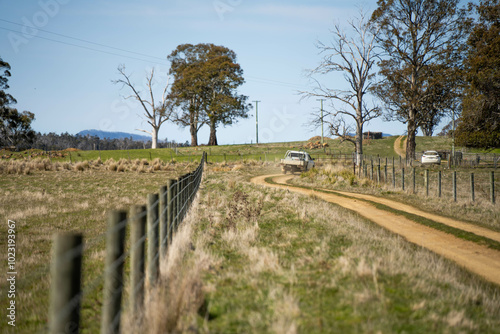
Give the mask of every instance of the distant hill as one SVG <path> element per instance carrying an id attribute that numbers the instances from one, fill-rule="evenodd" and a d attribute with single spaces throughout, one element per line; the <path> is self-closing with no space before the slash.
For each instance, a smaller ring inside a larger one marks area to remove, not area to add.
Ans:
<path id="1" fill-rule="evenodd" d="M 112 132 L 92 129 L 90 130 L 84 130 L 77 133 L 78 135 L 85 136 L 89 135 L 92 136 L 96 136 L 100 138 L 101 139 L 109 138 L 110 139 L 117 139 L 128 138 L 132 137 L 133 140 L 138 141 L 150 141 L 152 137 L 148 136 L 147 136 L 129 133 L 123 132 Z"/>

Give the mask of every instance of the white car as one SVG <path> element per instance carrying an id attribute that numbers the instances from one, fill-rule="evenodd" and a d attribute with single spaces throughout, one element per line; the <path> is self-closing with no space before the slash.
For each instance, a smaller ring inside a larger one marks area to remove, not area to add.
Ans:
<path id="1" fill-rule="evenodd" d="M 315 166 L 314 158 L 313 160 L 310 155 L 306 152 L 302 151 L 286 151 L 285 158 L 280 161 L 282 168 L 282 172 L 286 174 L 287 171 L 293 172 L 300 172 L 307 171 Z"/>
<path id="2" fill-rule="evenodd" d="M 425 151 L 422 156 L 421 161 L 422 164 L 441 164 L 441 158 L 438 152 L 434 151 Z"/>

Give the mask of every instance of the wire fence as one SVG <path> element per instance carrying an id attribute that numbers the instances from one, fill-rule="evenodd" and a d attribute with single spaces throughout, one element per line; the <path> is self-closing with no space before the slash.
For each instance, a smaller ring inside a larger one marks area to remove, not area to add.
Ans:
<path id="1" fill-rule="evenodd" d="M 194 171 L 181 176 L 174 180 L 170 178 L 157 194 L 148 194 L 147 205 L 134 205 L 128 210 L 114 210 L 108 213 L 107 230 L 101 237 L 106 239 L 106 250 L 104 272 L 89 282 L 82 288 L 82 267 L 85 251 L 89 248 L 84 245 L 83 235 L 79 234 L 57 234 L 54 239 L 51 267 L 51 278 L 49 320 L 48 329 L 49 333 L 76 333 L 80 331 L 80 317 L 83 298 L 103 285 L 102 298 L 102 309 L 100 329 L 101 333 L 119 333 L 122 310 L 126 304 L 124 294 L 128 294 L 128 308 L 133 316 L 139 314 L 144 304 L 145 288 L 156 285 L 159 275 L 159 263 L 165 258 L 169 246 L 175 233 L 185 217 L 198 191 L 202 179 L 206 156 L 204 152 L 200 163 Z M 124 277 L 124 268 L 129 258 L 130 278 Z M 125 240 L 129 234 L 129 241 Z"/>
<path id="2" fill-rule="evenodd" d="M 461 167 L 448 168 L 444 166 L 436 167 L 427 166 L 407 167 L 405 168 L 404 164 L 383 164 L 384 160 L 380 160 L 380 164 L 376 161 L 362 165 L 357 171 L 353 164 L 354 173 L 362 177 L 367 178 L 380 185 L 385 184 L 391 186 L 395 189 L 399 189 L 418 194 L 422 194 L 426 196 L 444 198 L 451 198 L 455 201 L 489 201 L 495 205 L 498 190 L 500 187 L 500 178 L 495 174 L 495 170 L 491 168 L 468 169 Z"/>

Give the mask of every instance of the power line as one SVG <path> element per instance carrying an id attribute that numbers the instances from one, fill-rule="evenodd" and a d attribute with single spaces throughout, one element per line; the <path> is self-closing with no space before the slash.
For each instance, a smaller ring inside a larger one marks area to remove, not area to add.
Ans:
<path id="1" fill-rule="evenodd" d="M 0 29 L 1 29 L 18 33 L 31 36 L 35 38 L 38 38 L 58 43 L 76 47 L 89 50 L 107 54 L 131 59 L 136 60 L 147 62 L 160 65 L 168 65 L 165 63 L 161 63 L 154 61 L 139 58 L 120 54 L 103 50 L 101 50 L 81 45 L 71 43 L 53 39 L 36 35 L 32 34 L 22 33 L 18 31 L 11 29 L 3 27 L 0 27 Z"/>
<path id="2" fill-rule="evenodd" d="M 0 28 L 1 29 L 23 35 L 50 41 L 66 45 L 102 53 L 126 58 L 150 63 L 160 65 L 168 65 L 167 63 L 144 59 L 142 58 L 124 55 L 114 52 L 98 49 L 87 46 L 72 43 L 60 40 L 40 36 L 33 33 L 22 32 L 17 30 L 1 27 Z M 42 32 L 85 43 L 122 52 L 128 53 L 159 60 L 164 61 L 167 59 L 159 57 L 137 52 L 111 46 L 83 39 L 38 28 L 35 29 Z M 301 88 L 302 86 L 295 83 L 291 83 L 270 79 L 251 76 L 247 76 L 247 80 L 276 86 L 280 86 L 292 88 Z M 25 25 L 0 18 L 0 21 L 23 27 Z"/>
<path id="3" fill-rule="evenodd" d="M 95 45 L 115 50 L 129 53 L 147 57 L 156 59 L 164 61 L 166 59 L 149 55 L 142 53 L 137 52 L 119 48 L 87 40 L 62 34 L 38 28 L 36 28 L 36 30 L 62 37 Z M 12 24 L 24 27 L 24 25 L 18 23 L 3 19 L 0 18 L 0 21 L 6 22 Z M 29 35 L 33 36 L 37 36 L 35 35 L 29 34 Z"/>

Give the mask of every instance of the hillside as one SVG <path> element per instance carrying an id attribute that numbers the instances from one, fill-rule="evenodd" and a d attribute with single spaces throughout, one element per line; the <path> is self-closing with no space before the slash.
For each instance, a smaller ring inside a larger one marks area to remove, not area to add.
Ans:
<path id="1" fill-rule="evenodd" d="M 123 132 L 112 132 L 93 129 L 89 129 L 91 130 L 83 130 L 77 133 L 78 135 L 85 136 L 89 135 L 92 136 L 96 136 L 100 138 L 101 139 L 113 139 L 132 138 L 133 140 L 140 141 L 147 141 L 151 140 L 151 137 L 142 135 Z"/>

